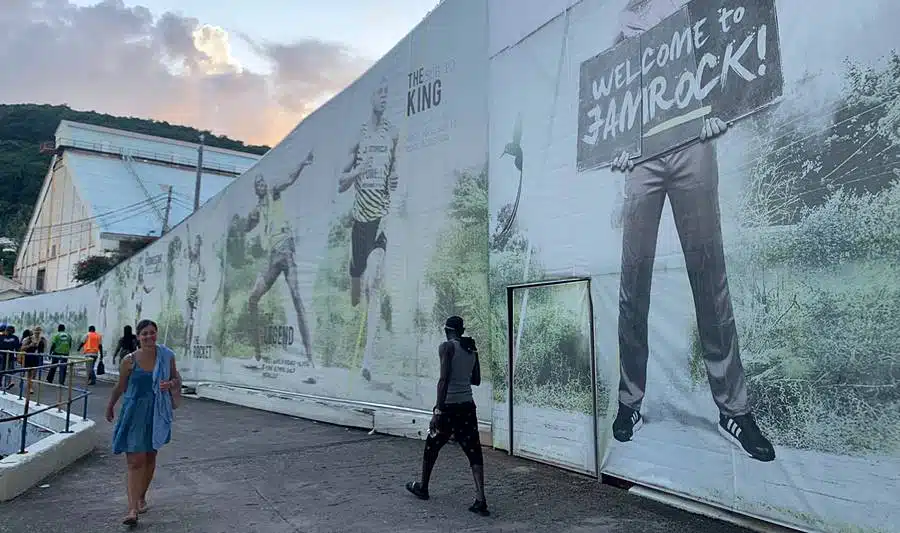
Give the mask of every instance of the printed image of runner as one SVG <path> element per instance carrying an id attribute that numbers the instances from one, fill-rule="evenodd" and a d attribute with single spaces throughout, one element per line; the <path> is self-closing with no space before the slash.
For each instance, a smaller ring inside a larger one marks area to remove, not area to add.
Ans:
<path id="1" fill-rule="evenodd" d="M 96 287 L 99 305 L 98 312 L 101 326 L 101 330 L 105 331 L 107 327 L 108 321 L 106 312 L 110 296 L 110 290 L 104 283 L 105 277 L 101 277 L 96 283 Z"/>
<path id="2" fill-rule="evenodd" d="M 137 324 L 142 319 L 143 299 L 144 295 L 148 294 L 153 291 L 153 287 L 148 287 L 145 281 L 143 265 L 139 267 L 137 274 L 137 281 L 132 291 L 131 298 L 135 306 L 135 318 L 133 324 Z"/>
<path id="3" fill-rule="evenodd" d="M 200 253 L 203 241 L 202 237 L 199 233 L 191 241 L 190 232 L 188 228 L 188 245 L 186 249 L 186 254 L 188 261 L 188 282 L 186 299 L 187 311 L 187 317 L 185 331 L 185 346 L 189 351 L 193 344 L 195 315 L 198 305 L 200 284 L 206 280 L 206 272 L 200 261 Z"/>
<path id="4" fill-rule="evenodd" d="M 262 357 L 261 338 L 263 334 L 259 322 L 259 304 L 261 299 L 269 290 L 278 278 L 283 275 L 289 290 L 297 318 L 298 326 L 308 361 L 313 366 L 312 345 L 306 316 L 298 285 L 298 273 L 295 258 L 295 240 L 293 230 L 284 209 L 282 194 L 289 187 L 294 184 L 300 175 L 315 160 L 311 151 L 305 159 L 289 176 L 285 181 L 275 183 L 270 187 L 263 175 L 256 175 L 254 185 L 257 201 L 245 220 L 243 230 L 248 233 L 255 230 L 261 233 L 260 242 L 268 256 L 267 265 L 257 278 L 249 297 L 248 309 L 255 353 L 255 358 L 258 363 Z"/>
<path id="5" fill-rule="evenodd" d="M 365 307 L 360 329 L 365 325 L 366 333 L 361 372 L 364 379 L 371 382 L 371 365 L 380 309 L 391 309 L 381 293 L 383 282 L 387 239 L 383 227 L 383 221 L 390 211 L 392 194 L 397 190 L 399 182 L 396 170 L 396 152 L 399 136 L 395 128 L 386 116 L 388 93 L 388 79 L 383 77 L 372 95 L 372 110 L 369 119 L 361 125 L 356 144 L 350 150 L 351 159 L 339 181 L 339 194 L 353 189 L 355 196 L 352 209 L 351 254 L 349 269 L 351 281 L 351 304 L 355 307 L 360 303 L 361 295 L 365 295 Z M 390 330 L 390 316 L 385 316 L 386 326 Z"/>

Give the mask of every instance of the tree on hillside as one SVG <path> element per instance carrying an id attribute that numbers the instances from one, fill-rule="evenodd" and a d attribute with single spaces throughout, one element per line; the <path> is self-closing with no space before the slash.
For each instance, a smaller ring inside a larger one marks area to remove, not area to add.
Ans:
<path id="1" fill-rule="evenodd" d="M 88 111 L 77 111 L 63 105 L 20 104 L 22 105 L 0 105 L 0 139 L 38 143 L 51 140 L 61 120 L 67 120 L 189 142 L 196 142 L 201 132 L 205 135 L 205 142 L 208 146 L 247 152 L 261 155 L 270 150 L 268 146 L 248 145 L 221 135 L 215 135 L 208 131 L 203 131 L 187 126 L 174 125 L 167 122 L 131 117 L 120 117 Z"/>
<path id="2" fill-rule="evenodd" d="M 26 229 L 51 159 L 51 155 L 40 152 L 40 144 L 52 140 L 61 120 L 67 120 L 189 142 L 197 142 L 199 135 L 203 132 L 207 146 L 240 151 L 262 155 L 269 150 L 268 146 L 247 145 L 241 142 L 186 126 L 174 125 L 170 123 L 129 117 L 119 117 L 87 111 L 77 111 L 65 106 L 22 104 L 18 105 L 0 105 L 0 236 L 20 240 Z"/>

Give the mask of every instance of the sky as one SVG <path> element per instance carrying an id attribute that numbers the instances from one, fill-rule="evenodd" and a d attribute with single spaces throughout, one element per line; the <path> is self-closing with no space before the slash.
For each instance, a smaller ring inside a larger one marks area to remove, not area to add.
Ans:
<path id="1" fill-rule="evenodd" d="M 76 109 L 161 120 L 198 127 L 250 143 L 275 145 L 304 117 L 359 76 L 407 34 L 437 4 L 436 0 L 4 0 L 0 17 L 0 103 L 36 103 L 67 104 Z"/>

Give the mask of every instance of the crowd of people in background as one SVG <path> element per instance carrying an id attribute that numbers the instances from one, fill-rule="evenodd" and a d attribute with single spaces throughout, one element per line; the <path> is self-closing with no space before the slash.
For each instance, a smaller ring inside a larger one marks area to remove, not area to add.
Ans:
<path id="1" fill-rule="evenodd" d="M 8 390 L 14 387 L 18 378 L 24 383 L 29 377 L 32 382 L 45 379 L 47 383 L 65 385 L 70 365 L 68 363 L 70 358 L 85 359 L 87 385 L 95 385 L 98 374 L 104 374 L 104 360 L 103 335 L 92 325 L 77 341 L 67 329 L 65 324 L 59 324 L 55 333 L 48 340 L 40 325 L 22 331 L 21 336 L 17 335 L 15 325 L 0 321 L 0 372 L 5 371 L 0 378 L 0 389 Z M 130 326 L 126 326 L 123 336 L 119 341 L 113 357 L 113 363 L 117 356 L 121 358 L 137 349 L 137 340 Z"/>

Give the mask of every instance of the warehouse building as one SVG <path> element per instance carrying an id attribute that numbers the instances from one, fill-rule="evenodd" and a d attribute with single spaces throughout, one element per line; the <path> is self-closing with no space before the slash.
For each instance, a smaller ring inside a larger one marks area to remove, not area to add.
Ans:
<path id="1" fill-rule="evenodd" d="M 73 278 L 74 265 L 88 257 L 139 248 L 156 239 L 168 228 L 175 226 L 193 211 L 200 145 L 191 143 L 63 120 L 55 132 L 55 143 L 46 148 L 54 153 L 16 260 L 13 277 L 24 290 L 43 292 L 65 289 L 77 285 Z M 255 164 L 261 155 L 203 146 L 201 185 L 199 203 L 203 204 L 227 187 L 235 178 Z"/>

